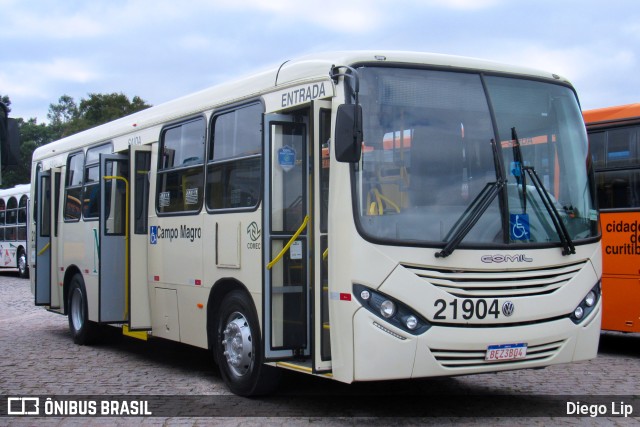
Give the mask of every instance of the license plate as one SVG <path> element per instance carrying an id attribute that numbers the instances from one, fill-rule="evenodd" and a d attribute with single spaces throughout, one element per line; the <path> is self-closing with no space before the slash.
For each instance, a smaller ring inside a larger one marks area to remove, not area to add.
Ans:
<path id="1" fill-rule="evenodd" d="M 516 344 L 512 344 L 492 345 L 487 347 L 485 358 L 486 361 L 501 361 L 523 359 L 526 357 L 527 347 L 527 343 L 518 343 Z"/>

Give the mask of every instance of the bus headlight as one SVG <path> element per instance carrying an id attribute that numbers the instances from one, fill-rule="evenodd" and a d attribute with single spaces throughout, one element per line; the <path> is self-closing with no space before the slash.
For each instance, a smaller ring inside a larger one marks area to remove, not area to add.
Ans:
<path id="1" fill-rule="evenodd" d="M 584 302 L 588 307 L 592 307 L 595 303 L 596 299 L 596 296 L 594 292 L 592 291 L 590 291 L 585 298 Z"/>
<path id="2" fill-rule="evenodd" d="M 595 306 L 601 294 L 600 285 L 599 281 L 587 294 L 578 306 L 574 310 L 570 317 L 572 321 L 576 324 L 578 324 L 585 318 L 589 315 Z"/>
<path id="3" fill-rule="evenodd" d="M 418 335 L 423 333 L 432 326 L 421 316 L 415 310 L 393 298 L 380 292 L 366 287 L 362 285 L 355 284 L 353 287 L 353 294 L 363 307 L 378 317 L 404 331 L 413 335 Z"/>
<path id="4" fill-rule="evenodd" d="M 380 313 L 383 317 L 388 318 L 392 317 L 395 314 L 396 310 L 395 303 L 394 305 L 393 301 L 387 299 L 382 302 L 380 306 Z"/>
<path id="5" fill-rule="evenodd" d="M 411 315 L 405 319 L 405 325 L 406 325 L 408 329 L 412 330 L 416 329 L 419 325 L 419 322 L 415 316 Z"/>

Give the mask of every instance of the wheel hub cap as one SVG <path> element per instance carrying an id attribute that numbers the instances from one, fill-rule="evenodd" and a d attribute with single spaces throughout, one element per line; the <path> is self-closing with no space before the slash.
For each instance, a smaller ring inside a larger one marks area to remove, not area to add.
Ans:
<path id="1" fill-rule="evenodd" d="M 231 319 L 227 324 L 223 332 L 223 338 L 222 343 L 224 350 L 223 354 L 231 371 L 237 376 L 244 376 L 250 369 L 253 358 L 253 350 L 251 332 L 247 320 L 239 313 L 235 313 L 229 318 Z"/>

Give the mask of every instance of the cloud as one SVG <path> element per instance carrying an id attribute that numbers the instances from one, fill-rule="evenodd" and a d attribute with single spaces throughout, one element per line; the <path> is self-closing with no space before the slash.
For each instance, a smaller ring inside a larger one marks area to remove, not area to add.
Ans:
<path id="1" fill-rule="evenodd" d="M 356 33 L 373 31 L 380 26 L 385 16 L 385 11 L 397 3 L 391 0 L 354 0 L 350 1 L 338 0 L 310 0 L 306 1 L 292 0 L 245 0 L 236 2 L 222 2 L 219 6 L 226 9 L 243 10 L 250 14 L 268 12 L 270 20 L 275 20 L 285 25 L 293 32 L 305 32 L 305 25 L 310 23 L 322 28 L 343 33 Z"/>
<path id="2" fill-rule="evenodd" d="M 88 37 L 92 38 L 105 34 L 107 30 L 100 18 L 99 13 L 94 16 L 80 12 L 72 12 L 58 8 L 49 8 L 38 6 L 39 13 L 30 8 L 3 9 L 3 14 L 7 14 L 9 19 L 3 21 L 5 22 L 0 29 L 0 33 L 4 39 L 9 40 L 17 35 L 34 39 L 66 39 Z"/>
<path id="3" fill-rule="evenodd" d="M 55 58 L 48 61 L 18 62 L 4 63 L 4 67 L 0 72 L 0 89 L 3 95 L 9 95 L 12 101 L 13 116 L 26 118 L 37 117 L 42 121 L 46 116 L 46 110 L 51 102 L 55 102 L 62 94 L 67 94 L 73 97 L 85 96 L 90 90 L 86 89 L 90 83 L 101 78 L 101 73 L 95 70 L 89 63 L 73 58 Z"/>
<path id="4" fill-rule="evenodd" d="M 471 11 L 495 7 L 504 2 L 501 0 L 425 0 L 418 3 L 423 5 L 441 8 Z"/>

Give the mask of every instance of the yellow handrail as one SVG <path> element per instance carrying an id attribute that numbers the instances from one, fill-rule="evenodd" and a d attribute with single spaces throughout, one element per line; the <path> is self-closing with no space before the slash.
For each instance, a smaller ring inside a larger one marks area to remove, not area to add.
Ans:
<path id="1" fill-rule="evenodd" d="M 287 243 L 276 257 L 272 261 L 267 264 L 267 269 L 270 270 L 284 255 L 293 243 L 299 236 L 306 227 L 310 216 L 306 215 L 300 227 Z"/>
<path id="2" fill-rule="evenodd" d="M 37 256 L 41 256 L 51 246 L 50 242 L 49 242 L 38 252 Z"/>
<path id="3" fill-rule="evenodd" d="M 129 184 L 127 179 L 123 177 L 119 176 L 104 176 L 103 179 L 107 180 L 114 179 L 123 181 L 125 184 L 125 303 L 123 315 L 124 319 L 127 320 L 128 314 L 128 309 L 129 303 L 128 299 L 129 295 L 129 229 Z"/>

